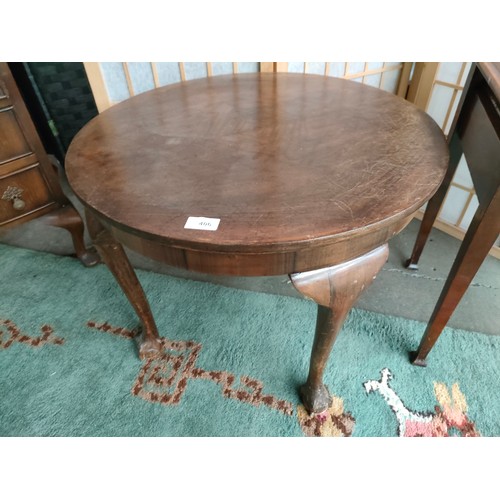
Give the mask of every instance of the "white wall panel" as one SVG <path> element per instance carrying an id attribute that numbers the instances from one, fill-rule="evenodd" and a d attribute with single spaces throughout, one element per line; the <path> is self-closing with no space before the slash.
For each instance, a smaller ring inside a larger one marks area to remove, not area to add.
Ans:
<path id="1" fill-rule="evenodd" d="M 181 77 L 180 70 L 178 62 L 157 62 L 156 66 L 158 74 L 160 86 L 176 83 L 181 81 Z"/>
<path id="2" fill-rule="evenodd" d="M 118 62 L 106 62 L 100 64 L 103 77 L 106 88 L 110 101 L 115 102 L 119 102 L 130 97 L 125 74 L 122 63 Z"/>
<path id="3" fill-rule="evenodd" d="M 457 84 L 458 79 L 462 68 L 462 62 L 446 62 L 440 64 L 437 72 L 436 79 L 442 81 L 453 84 Z"/>
<path id="4" fill-rule="evenodd" d="M 473 188 L 473 182 L 467 164 L 466 159 L 463 154 L 460 160 L 453 180 L 454 182 L 463 186 L 467 188 Z"/>
<path id="5" fill-rule="evenodd" d="M 134 93 L 138 94 L 155 88 L 153 74 L 150 62 L 131 63 L 128 63 L 129 72 L 133 87 Z"/>
<path id="6" fill-rule="evenodd" d="M 446 222 L 454 225 L 457 224 L 459 218 L 462 210 L 467 202 L 469 196 L 468 192 L 454 186 L 450 186 L 449 190 L 441 210 L 440 214 L 440 218 Z"/>

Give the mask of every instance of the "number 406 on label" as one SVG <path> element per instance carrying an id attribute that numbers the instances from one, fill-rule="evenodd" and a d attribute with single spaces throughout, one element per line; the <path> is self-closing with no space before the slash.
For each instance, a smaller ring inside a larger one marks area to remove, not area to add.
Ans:
<path id="1" fill-rule="evenodd" d="M 213 231 L 217 230 L 218 226 L 221 220 L 217 218 L 197 217 L 188 217 L 184 227 L 185 229 L 189 229 L 204 230 Z"/>

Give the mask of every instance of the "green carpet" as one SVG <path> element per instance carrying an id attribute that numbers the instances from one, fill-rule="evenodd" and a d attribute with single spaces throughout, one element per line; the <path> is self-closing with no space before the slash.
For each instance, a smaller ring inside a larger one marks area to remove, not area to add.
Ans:
<path id="1" fill-rule="evenodd" d="M 408 361 L 407 352 L 416 348 L 426 324 L 353 309 L 335 345 L 324 379 L 335 398 L 330 412 L 310 418 L 301 407 L 296 388 L 306 377 L 315 324 L 316 306 L 310 301 L 232 289 L 138 270 L 164 341 L 164 356 L 145 363 L 138 359 L 133 337 L 139 322 L 108 270 L 102 265 L 87 270 L 75 259 L 0 245 L 0 436 L 297 436 L 312 435 L 335 436 L 463 435 L 500 436 L 500 338 L 447 328 L 429 357 L 428 368 L 413 367 Z"/>

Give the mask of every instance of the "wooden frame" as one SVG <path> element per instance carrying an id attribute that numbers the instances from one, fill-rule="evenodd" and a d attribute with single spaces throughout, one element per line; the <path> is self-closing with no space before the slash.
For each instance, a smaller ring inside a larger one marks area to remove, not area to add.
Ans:
<path id="1" fill-rule="evenodd" d="M 382 68 L 369 70 L 366 62 L 363 72 L 348 73 L 348 63 L 345 63 L 343 78 L 349 79 L 364 78 L 371 75 L 382 74 L 380 85 L 381 86 L 386 72 L 395 71 L 401 71 L 400 79 L 398 85 L 396 94 L 402 97 L 406 95 L 408 88 L 410 74 L 413 63 L 407 62 L 401 64 L 393 65 L 384 64 Z M 107 91 L 104 77 L 99 63 L 93 62 L 88 62 L 84 64 L 99 113 L 115 104 L 110 98 Z M 288 72 L 288 62 L 260 62 L 260 72 Z M 130 97 L 136 94 L 130 73 L 128 63 L 123 62 L 122 65 Z M 150 62 L 153 79 L 155 88 L 161 87 L 156 63 Z M 179 72 L 181 81 L 186 81 L 185 63 L 179 62 Z M 211 62 L 206 62 L 207 76 L 213 76 L 213 68 Z M 234 74 L 239 73 L 238 63 L 233 61 L 232 65 Z M 325 75 L 329 75 L 330 63 L 325 62 Z M 304 65 L 304 71 L 307 72 L 307 62 Z"/>
<path id="2" fill-rule="evenodd" d="M 413 64 L 412 62 L 404 62 L 403 67 L 401 73 L 400 80 L 396 94 L 400 97 L 406 99 L 409 88 L 410 77 Z"/>
<path id="3" fill-rule="evenodd" d="M 111 100 L 108 94 L 103 73 L 99 62 L 85 62 L 84 65 L 99 114 L 100 113 L 117 103 Z M 130 98 L 136 94 L 130 73 L 129 63 L 122 61 L 122 65 Z M 155 88 L 161 87 L 160 83 L 158 71 L 156 63 L 150 62 L 151 69 Z M 187 81 L 184 62 L 178 62 L 179 70 L 181 81 Z M 275 63 L 261 63 L 260 71 L 275 71 Z M 210 77 L 213 76 L 212 62 L 206 62 L 207 75 Z M 232 62 L 232 70 L 234 74 L 239 73 L 238 62 Z"/>
<path id="4" fill-rule="evenodd" d="M 407 100 L 412 102 L 420 108 L 426 111 L 430 99 L 434 84 L 436 74 L 437 74 L 439 63 L 431 62 L 416 62 L 413 75 L 408 91 Z"/>
<path id="5" fill-rule="evenodd" d="M 368 63 L 366 63 L 362 72 L 349 73 L 349 63 L 345 63 L 344 68 L 344 73 L 342 78 L 351 79 L 362 78 L 364 83 L 365 76 L 380 74 L 382 75 L 379 87 L 382 87 L 383 78 L 386 72 L 395 71 L 401 71 L 400 79 L 397 88 L 396 95 L 403 97 L 405 97 L 408 89 L 410 75 L 413 64 L 412 62 L 403 62 L 403 63 L 392 65 L 383 64 L 383 67 L 375 69 L 368 69 Z M 288 72 L 288 62 L 276 62 L 274 63 L 261 63 L 261 71 Z M 330 63 L 325 61 L 325 68 L 324 75 L 327 76 L 330 74 Z M 308 73 L 308 62 L 304 62 L 304 73 Z"/>
<path id="6" fill-rule="evenodd" d="M 84 66 L 87 76 L 96 104 L 99 114 L 112 105 L 107 92 L 102 72 L 99 63 L 95 62 L 85 62 Z"/>

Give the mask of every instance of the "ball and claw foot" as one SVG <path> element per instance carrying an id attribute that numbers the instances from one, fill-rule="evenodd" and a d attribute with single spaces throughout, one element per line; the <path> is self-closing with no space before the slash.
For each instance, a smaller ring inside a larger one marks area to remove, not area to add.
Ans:
<path id="1" fill-rule="evenodd" d="M 409 354 L 410 362 L 415 366 L 423 367 L 427 367 L 427 363 L 425 359 L 420 359 L 417 357 L 418 355 L 417 351 L 411 351 Z"/>
<path id="2" fill-rule="evenodd" d="M 163 353 L 163 349 L 162 344 L 160 339 L 156 337 L 147 337 L 141 332 L 137 337 L 139 356 L 140 359 L 143 360 L 155 358 L 161 356 Z"/>
<path id="3" fill-rule="evenodd" d="M 327 410 L 332 404 L 332 398 L 327 388 L 323 383 L 319 386 L 312 386 L 306 383 L 300 387 L 300 395 L 305 408 L 311 414 L 318 414 Z"/>

